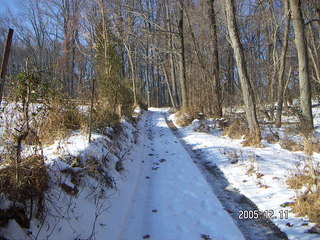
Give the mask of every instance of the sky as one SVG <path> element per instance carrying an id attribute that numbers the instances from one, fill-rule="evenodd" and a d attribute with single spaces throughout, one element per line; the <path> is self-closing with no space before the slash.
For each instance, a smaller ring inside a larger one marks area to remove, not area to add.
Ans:
<path id="1" fill-rule="evenodd" d="M 17 0 L 0 0 L 0 13 L 6 12 L 10 7 L 12 10 L 15 9 L 17 2 Z"/>

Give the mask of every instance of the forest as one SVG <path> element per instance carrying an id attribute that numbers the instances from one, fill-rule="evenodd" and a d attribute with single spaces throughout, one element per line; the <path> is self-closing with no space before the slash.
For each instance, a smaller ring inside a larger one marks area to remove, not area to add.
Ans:
<path id="1" fill-rule="evenodd" d="M 92 0 L 17 0 L 15 7 L 1 8 L 0 17 L 0 52 L 2 57 L 0 86 L 1 128 L 1 143 L 0 192 L 7 200 L 22 203 L 28 223 L 35 215 L 35 209 L 43 209 L 45 200 L 44 193 L 49 190 L 50 174 L 46 175 L 47 158 L 43 153 L 44 149 L 58 140 L 63 149 L 62 139 L 67 139 L 76 132 L 85 133 L 89 143 L 97 139 L 96 134 L 102 134 L 113 140 L 112 134 L 119 136 L 119 142 L 123 133 L 122 118 L 126 119 L 136 128 L 139 121 L 135 117 L 135 109 L 167 108 L 178 117 L 172 121 L 180 127 L 193 126 L 194 121 L 202 122 L 195 130 L 207 133 L 212 130 L 204 121 L 215 121 L 222 134 L 232 139 L 243 139 L 242 147 L 264 148 L 267 144 L 278 144 L 284 149 L 303 152 L 311 162 L 305 163 L 304 170 L 292 173 L 295 179 L 286 181 L 291 187 L 301 180 L 306 181 L 309 191 L 299 197 L 292 209 L 301 216 L 307 215 L 313 222 L 320 224 L 320 216 L 313 213 L 319 211 L 320 173 L 320 164 L 316 154 L 320 153 L 319 125 L 320 87 L 320 0 L 314 0 Z M 125 160 L 130 150 L 119 147 L 121 143 L 114 143 L 107 147 L 102 163 L 108 165 L 109 151 L 115 156 L 115 168 L 118 173 L 124 170 Z M 99 171 L 99 159 L 87 159 L 93 175 L 104 180 L 108 187 L 116 189 L 116 182 L 107 168 Z M 67 163 L 72 167 L 88 168 L 81 158 L 68 153 Z M 60 183 L 60 187 L 69 194 L 77 195 L 74 189 Z M 225 155 L 237 160 L 242 153 L 225 151 Z M 8 215 L 0 210 L 5 219 L 16 218 Z M 260 183 L 260 189 L 268 185 Z M 33 200 L 38 202 L 38 207 L 34 206 Z M 308 207 L 300 207 L 303 201 Z"/>
<path id="2" fill-rule="evenodd" d="M 169 106 L 186 111 L 192 115 L 201 112 L 209 116 L 221 117 L 223 108 L 244 104 L 250 129 L 257 125 L 256 113 L 263 111 L 270 121 L 277 121 L 277 126 L 281 126 L 281 111 L 294 99 L 301 99 L 301 115 L 309 128 L 313 127 L 310 101 L 312 97 L 316 98 L 320 80 L 319 51 L 319 1 L 293 1 L 289 7 L 289 1 L 225 1 L 152 1 L 109 1 L 29 0 L 20 2 L 17 8 L 1 15 L 1 45 L 3 50 L 8 27 L 15 30 L 5 86 L 4 96 L 8 97 L 19 73 L 28 72 L 39 74 L 39 80 L 45 90 L 53 91 L 66 99 L 88 100 L 93 79 L 97 81 L 96 98 L 105 98 L 112 108 L 121 105 L 142 103 L 148 106 L 162 107 Z M 276 110 L 270 106 L 275 104 L 280 105 Z"/>

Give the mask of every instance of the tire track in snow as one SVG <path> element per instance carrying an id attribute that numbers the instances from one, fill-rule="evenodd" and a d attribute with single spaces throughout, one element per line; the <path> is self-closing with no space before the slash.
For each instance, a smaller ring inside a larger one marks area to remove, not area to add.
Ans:
<path id="1" fill-rule="evenodd" d="M 248 198 L 242 194 L 236 189 L 231 186 L 221 170 L 210 162 L 207 162 L 205 156 L 199 148 L 195 150 L 183 140 L 178 130 L 171 121 L 169 121 L 165 115 L 168 126 L 181 143 L 192 158 L 195 164 L 199 169 L 207 181 L 213 192 L 218 198 L 225 209 L 233 219 L 247 240 L 263 240 L 267 239 L 274 240 L 287 240 L 288 238 L 270 219 L 263 219 L 241 220 L 237 217 L 240 210 L 254 210 L 259 208 Z"/>
<path id="2" fill-rule="evenodd" d="M 141 239 L 166 240 L 181 240 L 212 239 L 239 240 L 244 238 L 238 228 L 230 217 L 225 211 L 217 198 L 213 193 L 197 167 L 193 164 L 192 159 L 178 140 L 167 126 L 162 110 L 154 110 L 148 113 L 148 126 L 141 130 L 141 134 L 144 134 L 145 142 L 140 145 L 144 147 L 138 179 L 134 184 L 134 193 L 131 197 L 125 220 L 122 225 L 122 230 L 118 240 L 137 240 Z"/>

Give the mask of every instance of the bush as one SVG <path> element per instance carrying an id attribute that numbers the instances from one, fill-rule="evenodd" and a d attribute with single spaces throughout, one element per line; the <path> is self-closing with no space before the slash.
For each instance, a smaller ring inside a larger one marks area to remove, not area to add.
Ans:
<path id="1" fill-rule="evenodd" d="M 280 140 L 280 146 L 284 149 L 291 151 L 303 151 L 304 148 L 302 144 L 298 143 L 292 139 L 288 138 L 290 137 L 285 137 L 285 138 Z"/>
<path id="2" fill-rule="evenodd" d="M 94 109 L 92 123 L 92 128 L 96 130 L 102 129 L 106 127 L 107 126 L 112 126 L 116 124 L 119 120 L 120 118 L 118 114 L 113 111 L 109 110 L 111 109 L 109 105 L 108 107 L 108 104 L 102 102 L 98 102 L 95 107 Z"/>
<path id="3" fill-rule="evenodd" d="M 71 130 L 75 131 L 85 127 L 84 123 L 86 123 L 86 116 L 80 112 L 78 108 L 75 104 L 61 101 L 59 102 L 55 102 L 50 106 L 45 120 L 40 130 L 39 138 L 42 143 L 52 143 L 55 139 L 67 136 Z"/>
<path id="4" fill-rule="evenodd" d="M 25 202 L 31 199 L 36 199 L 40 200 L 43 199 L 43 194 L 48 188 L 48 176 L 46 168 L 43 157 L 39 155 L 34 155 L 27 157 L 23 158 L 21 162 L 18 166 L 12 163 L 7 166 L 3 166 L 0 171 L 0 192 L 4 194 L 5 197 L 14 202 L 27 203 Z"/>
<path id="5" fill-rule="evenodd" d="M 177 120 L 176 122 L 179 126 L 184 127 L 185 127 L 191 124 L 194 119 L 193 117 L 192 117 L 187 113 L 183 111 L 178 111 L 176 114 Z"/>
<path id="6" fill-rule="evenodd" d="M 249 132 L 249 129 L 247 125 L 243 120 L 239 119 L 234 119 L 230 124 L 223 129 L 223 133 L 221 133 L 225 136 L 227 136 L 232 139 L 240 139 L 244 136 L 247 136 Z"/>

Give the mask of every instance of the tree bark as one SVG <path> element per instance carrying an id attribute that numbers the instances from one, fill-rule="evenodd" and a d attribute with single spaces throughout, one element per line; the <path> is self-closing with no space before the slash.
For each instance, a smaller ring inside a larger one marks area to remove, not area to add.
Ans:
<path id="1" fill-rule="evenodd" d="M 4 85 L 6 72 L 9 59 L 9 57 L 11 45 L 13 33 L 13 29 L 9 29 L 7 37 L 6 44 L 4 48 L 4 52 L 2 62 L 1 68 L 0 83 L 0 107 L 1 105 L 3 94 Z"/>
<path id="2" fill-rule="evenodd" d="M 212 81 L 213 85 L 213 112 L 215 117 L 222 117 L 222 109 L 221 92 L 221 88 L 219 74 L 219 55 L 218 46 L 217 27 L 215 15 L 214 2 L 216 0 L 208 0 L 209 10 L 209 16 L 211 23 L 212 40 L 213 50 L 213 77 Z"/>
<path id="3" fill-rule="evenodd" d="M 307 44 L 306 40 L 304 23 L 301 6 L 301 0 L 290 0 L 290 6 L 292 17 L 295 39 L 294 41 L 295 43 L 298 55 L 299 71 L 299 77 L 300 99 L 300 104 L 302 112 L 301 116 L 301 120 L 304 127 L 308 131 L 312 131 L 313 127 L 313 119 L 311 105 L 311 87 L 309 77 L 309 72 L 308 55 Z"/>
<path id="4" fill-rule="evenodd" d="M 235 12 L 234 0 L 224 0 L 225 6 L 227 22 L 231 45 L 233 49 L 238 70 L 239 77 L 241 84 L 242 92 L 245 105 L 246 117 L 249 127 L 250 135 L 256 135 L 260 136 L 260 131 L 258 122 L 256 114 L 256 106 L 253 88 L 250 82 L 248 74 L 244 56 L 243 47 L 240 41 L 236 19 Z"/>
<path id="5" fill-rule="evenodd" d="M 184 33 L 184 0 L 179 0 L 180 6 L 180 13 L 178 25 L 178 29 L 179 35 L 180 45 L 178 57 L 179 63 L 179 75 L 181 91 L 181 99 L 182 103 L 181 104 L 183 109 L 186 110 L 189 105 L 188 100 L 187 92 L 186 79 L 185 55 Z"/>
<path id="6" fill-rule="evenodd" d="M 282 127 L 281 126 L 281 122 L 283 103 L 285 86 L 284 77 L 286 62 L 286 56 L 288 45 L 289 34 L 290 28 L 290 17 L 289 4 L 289 0 L 285 0 L 284 3 L 285 5 L 286 23 L 282 50 L 280 58 L 280 66 L 278 76 L 278 82 L 277 103 L 277 109 L 275 122 L 275 126 L 278 128 Z"/>

